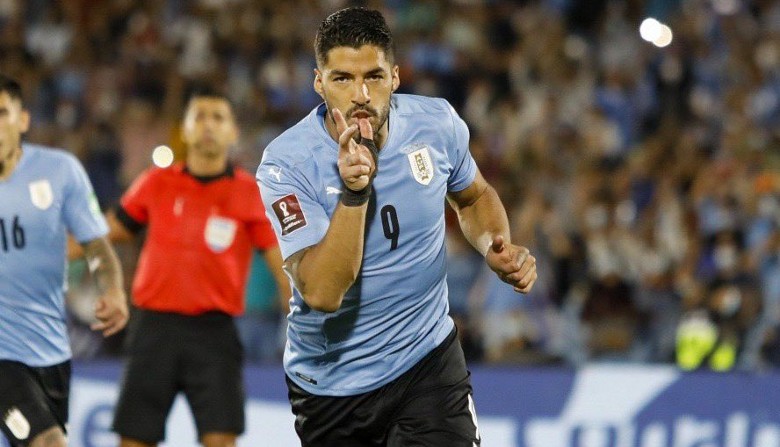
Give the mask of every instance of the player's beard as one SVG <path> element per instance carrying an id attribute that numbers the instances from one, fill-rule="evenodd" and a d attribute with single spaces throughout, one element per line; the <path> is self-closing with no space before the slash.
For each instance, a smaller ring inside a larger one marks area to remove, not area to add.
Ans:
<path id="1" fill-rule="evenodd" d="M 385 124 L 389 118 L 390 104 L 389 100 L 386 105 L 382 109 L 378 111 L 370 107 L 354 107 L 348 110 L 346 115 L 349 119 L 355 112 L 359 111 L 364 110 L 371 114 L 372 117 L 376 117 L 376 125 L 372 125 L 375 137 L 378 132 Z M 355 141 L 359 143 L 360 137 L 358 133 L 354 138 Z"/>

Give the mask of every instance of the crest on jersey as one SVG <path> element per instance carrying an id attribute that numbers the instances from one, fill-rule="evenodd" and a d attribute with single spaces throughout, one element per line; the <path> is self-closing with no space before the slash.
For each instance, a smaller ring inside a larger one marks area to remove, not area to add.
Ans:
<path id="1" fill-rule="evenodd" d="M 22 441 L 28 438 L 31 429 L 29 421 L 26 418 L 17 407 L 11 407 L 3 417 L 4 423 L 14 437 L 18 440 Z"/>
<path id="2" fill-rule="evenodd" d="M 38 180 L 30 183 L 29 186 L 30 198 L 33 205 L 42 210 L 46 210 L 52 205 L 54 197 L 52 187 L 48 180 L 44 179 L 45 180 Z"/>
<path id="3" fill-rule="evenodd" d="M 217 253 L 221 253 L 230 247 L 234 241 L 238 226 L 234 220 L 225 217 L 217 216 L 210 216 L 207 221 L 204 234 L 205 240 L 210 249 Z"/>
<path id="4" fill-rule="evenodd" d="M 419 183 L 427 186 L 431 181 L 434 174 L 433 165 L 428 146 L 423 144 L 418 144 L 405 149 L 404 152 L 409 151 L 407 155 L 412 173 L 415 180 Z"/>

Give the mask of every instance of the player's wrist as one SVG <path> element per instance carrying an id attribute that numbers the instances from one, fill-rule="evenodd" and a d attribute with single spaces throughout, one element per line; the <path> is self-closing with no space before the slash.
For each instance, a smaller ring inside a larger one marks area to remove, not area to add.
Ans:
<path id="1" fill-rule="evenodd" d="M 345 186 L 344 190 L 341 195 L 341 201 L 345 206 L 354 207 L 361 206 L 365 204 L 369 201 L 371 194 L 371 185 L 370 183 L 365 187 L 359 191 L 355 191 Z"/>

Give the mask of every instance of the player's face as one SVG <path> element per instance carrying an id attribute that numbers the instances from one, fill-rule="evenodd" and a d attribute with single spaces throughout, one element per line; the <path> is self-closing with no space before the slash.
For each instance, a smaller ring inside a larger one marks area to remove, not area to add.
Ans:
<path id="1" fill-rule="evenodd" d="M 23 109 L 20 100 L 14 100 L 7 92 L 0 92 L 0 161 L 6 160 L 20 147 L 21 139 L 21 135 L 28 130 L 29 124 L 29 114 Z"/>
<path id="2" fill-rule="evenodd" d="M 387 58 L 383 50 L 373 45 L 365 45 L 357 49 L 349 47 L 337 47 L 330 50 L 327 55 L 327 62 L 315 70 L 314 88 L 325 102 L 329 111 L 338 108 L 342 113 L 349 124 L 355 124 L 359 118 L 367 118 L 373 127 L 375 135 L 379 135 L 381 140 L 387 133 L 386 125 L 389 114 L 391 94 L 399 87 L 398 66 L 391 63 Z M 329 130 L 334 134 L 335 125 L 331 116 L 327 122 Z"/>
<path id="3" fill-rule="evenodd" d="M 206 157 L 213 158 L 225 156 L 230 147 L 235 144 L 238 138 L 238 129 L 230 105 L 226 100 L 216 97 L 195 97 L 189 103 L 184 119 L 182 133 L 183 140 L 187 145 L 189 150 Z"/>

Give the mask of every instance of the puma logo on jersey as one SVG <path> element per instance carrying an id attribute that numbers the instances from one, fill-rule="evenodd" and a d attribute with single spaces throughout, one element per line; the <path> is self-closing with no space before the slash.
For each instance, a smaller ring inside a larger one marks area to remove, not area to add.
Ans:
<path id="1" fill-rule="evenodd" d="M 335 187 L 329 186 L 327 186 L 326 189 L 326 195 L 337 194 L 341 194 L 342 192 L 341 190 Z"/>
<path id="2" fill-rule="evenodd" d="M 277 168 L 272 167 L 268 169 L 269 174 L 275 177 L 278 183 L 281 179 L 281 168 L 275 167 Z"/>

